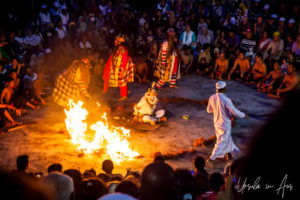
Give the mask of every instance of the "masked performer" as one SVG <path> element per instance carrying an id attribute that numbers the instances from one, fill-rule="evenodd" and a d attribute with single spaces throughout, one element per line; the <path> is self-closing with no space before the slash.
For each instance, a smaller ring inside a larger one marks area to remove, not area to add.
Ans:
<path id="1" fill-rule="evenodd" d="M 145 93 L 145 94 L 141 99 L 138 104 L 134 106 L 134 123 L 144 123 L 153 125 L 157 124 L 155 123 L 161 121 L 166 121 L 165 112 L 162 108 L 161 110 L 156 110 L 156 104 L 157 104 L 159 100 L 157 96 L 158 93 L 155 89 L 155 83 L 153 82 L 151 90 L 149 87 L 148 92 Z"/>
<path id="2" fill-rule="evenodd" d="M 76 60 L 61 74 L 60 74 L 55 83 L 55 87 L 52 97 L 53 95 L 53 100 L 59 105 L 65 107 L 67 107 L 69 103 L 69 100 L 73 100 L 76 101 L 84 98 L 85 97 L 90 98 L 90 96 L 87 90 L 90 80 L 90 67 L 89 60 L 87 59 L 83 59 L 81 60 Z"/>
<path id="3" fill-rule="evenodd" d="M 121 44 L 125 42 L 124 36 L 120 34 L 116 37 L 116 38 L 114 43 L 115 47 L 113 51 L 106 64 L 103 75 L 104 83 L 103 93 L 106 93 L 110 86 L 111 87 L 120 87 L 120 91 L 121 97 L 119 100 L 120 101 L 126 100 L 128 92 L 127 87 L 127 82 L 133 82 L 134 80 L 133 68 L 134 66 L 131 59 L 128 55 L 128 51 L 126 47 Z"/>
<path id="4" fill-rule="evenodd" d="M 159 90 L 165 83 L 166 82 L 170 82 L 170 87 L 177 88 L 176 83 L 176 79 L 179 79 L 180 74 L 179 69 L 180 71 L 179 64 L 179 51 L 180 53 L 178 46 L 176 36 L 174 29 L 170 28 L 169 28 L 167 32 L 168 33 L 168 37 L 167 41 L 164 41 L 161 47 L 158 57 L 156 65 L 156 69 L 153 75 L 159 79 L 157 83 L 156 82 L 156 86 Z"/>

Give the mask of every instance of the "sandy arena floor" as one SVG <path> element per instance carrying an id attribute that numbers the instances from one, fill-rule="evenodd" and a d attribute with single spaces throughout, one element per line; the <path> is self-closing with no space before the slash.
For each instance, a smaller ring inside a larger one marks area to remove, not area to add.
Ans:
<path id="1" fill-rule="evenodd" d="M 27 111 L 19 120 L 26 124 L 20 129 L 5 134 L 0 136 L 0 167 L 9 170 L 14 169 L 17 156 L 21 154 L 29 154 L 31 163 L 29 171 L 46 173 L 47 167 L 54 162 L 63 164 L 64 169 L 74 168 L 83 171 L 87 169 L 94 168 L 98 174 L 101 170 L 101 163 L 107 156 L 91 155 L 85 155 L 80 157 L 75 146 L 71 143 L 68 133 L 59 131 L 64 125 L 65 115 L 62 108 L 57 106 L 50 102 L 49 105 L 43 107 L 37 111 Z M 185 149 L 193 148 L 193 140 L 199 137 L 203 137 L 208 138 L 214 134 L 213 121 L 213 115 L 206 113 L 206 106 L 195 103 L 178 102 L 168 103 L 161 100 L 158 104 L 158 108 L 162 108 L 167 111 L 168 121 L 154 126 L 148 126 L 142 125 L 134 126 L 126 120 L 115 120 L 111 119 L 110 123 L 126 127 L 131 129 L 130 147 L 144 156 L 130 161 L 125 161 L 115 165 L 115 172 L 125 174 L 127 168 L 140 171 L 154 159 L 150 156 L 155 152 L 160 152 L 164 154 L 178 152 Z M 237 107 L 242 111 L 252 114 L 258 115 L 271 113 L 279 105 L 279 101 L 267 98 L 265 94 L 257 92 L 253 87 L 234 81 L 228 81 L 227 95 L 235 101 Z M 215 94 L 215 84 L 216 80 L 211 80 L 205 77 L 191 76 L 184 77 L 180 80 L 178 89 L 173 89 L 166 87 L 161 90 L 159 97 L 166 97 L 170 98 L 181 97 L 198 100 L 204 99 L 208 99 L 210 95 Z M 109 103 L 113 111 L 119 106 L 123 106 L 123 110 L 113 112 L 113 116 L 130 116 L 133 110 L 132 106 L 134 102 L 138 102 L 147 90 L 150 84 L 130 84 L 129 87 L 131 93 L 128 99 L 121 104 L 116 101 L 119 97 L 119 93 L 118 89 L 111 89 L 108 93 L 105 101 Z M 232 132 L 233 138 L 238 147 L 243 151 L 247 148 L 247 144 L 253 135 L 267 119 L 266 117 L 250 117 L 249 120 L 241 119 L 236 119 L 236 124 Z M 212 151 L 212 147 L 204 148 L 196 147 L 197 152 L 188 154 L 181 158 L 166 161 L 175 168 L 185 168 L 192 169 L 192 161 L 195 156 L 200 155 L 206 159 Z M 216 171 L 222 171 L 225 163 L 220 163 L 216 170 L 207 165 L 206 167 L 209 172 Z M 189 115 L 190 119 L 183 119 L 182 115 Z"/>

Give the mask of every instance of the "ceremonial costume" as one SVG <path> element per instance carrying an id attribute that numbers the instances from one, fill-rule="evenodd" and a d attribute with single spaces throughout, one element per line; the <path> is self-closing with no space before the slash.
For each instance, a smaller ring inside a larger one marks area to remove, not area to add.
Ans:
<path id="1" fill-rule="evenodd" d="M 175 47 L 175 42 L 174 40 L 172 52 L 168 52 L 170 51 L 169 41 L 164 41 L 160 50 L 159 53 L 156 65 L 156 69 L 153 75 L 159 79 L 157 83 L 156 82 L 156 86 L 159 90 L 165 83 L 166 82 L 170 82 L 170 87 L 175 87 L 176 85 L 176 80 L 180 78 L 179 56 L 179 51 Z M 175 31 L 171 28 L 172 30 L 169 29 L 168 32 L 169 37 L 174 37 L 175 35 Z"/>
<path id="2" fill-rule="evenodd" d="M 151 91 L 150 88 L 146 94 L 142 97 L 138 104 L 134 106 L 134 123 L 148 123 L 152 125 L 153 125 L 157 122 L 166 120 L 165 116 L 164 118 L 165 113 L 164 109 L 156 110 L 156 104 L 157 104 L 159 100 L 157 97 L 157 93 L 155 90 L 155 83 L 153 83 L 152 86 Z"/>
<path id="3" fill-rule="evenodd" d="M 215 160 L 217 158 L 223 158 L 226 154 L 234 151 L 235 150 L 239 151 L 239 149 L 234 143 L 231 136 L 231 118 L 233 114 L 236 117 L 242 118 L 246 117 L 244 113 L 235 108 L 231 100 L 222 93 L 217 92 L 217 93 L 211 96 L 208 103 L 207 110 L 208 113 L 214 113 L 214 124 L 217 140 L 214 148 L 212 153 L 210 157 L 211 160 Z M 216 85 L 217 89 L 222 89 L 226 87 L 226 83 L 222 81 L 218 81 Z"/>
<path id="4" fill-rule="evenodd" d="M 52 96 L 54 101 L 55 102 L 59 105 L 65 107 L 67 107 L 69 103 L 69 100 L 75 100 L 73 101 L 79 100 L 83 97 L 89 97 L 89 95 L 87 89 L 89 84 L 90 78 L 90 73 L 89 69 L 90 65 L 80 60 L 75 60 L 69 67 L 69 68 L 64 71 L 57 79 L 55 83 L 55 88 Z"/>
<path id="5" fill-rule="evenodd" d="M 128 55 L 128 51 L 126 47 L 125 47 L 120 44 L 125 41 L 123 36 L 120 35 L 116 37 L 115 46 L 115 48 L 113 52 L 109 58 L 106 64 L 103 75 L 104 83 L 103 93 L 105 93 L 109 88 L 110 87 L 120 87 L 120 93 L 122 97 L 127 97 L 127 82 L 133 82 L 134 80 L 134 68 L 133 70 L 134 65 L 131 59 Z"/>

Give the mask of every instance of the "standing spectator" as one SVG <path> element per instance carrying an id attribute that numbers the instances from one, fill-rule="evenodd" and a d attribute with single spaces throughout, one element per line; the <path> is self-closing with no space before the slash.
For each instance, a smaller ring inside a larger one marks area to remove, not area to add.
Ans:
<path id="1" fill-rule="evenodd" d="M 187 23 L 185 31 L 180 35 L 180 46 L 186 45 L 190 47 L 194 50 L 196 47 L 196 37 L 195 33 L 191 30 L 191 26 L 188 24 Z"/>

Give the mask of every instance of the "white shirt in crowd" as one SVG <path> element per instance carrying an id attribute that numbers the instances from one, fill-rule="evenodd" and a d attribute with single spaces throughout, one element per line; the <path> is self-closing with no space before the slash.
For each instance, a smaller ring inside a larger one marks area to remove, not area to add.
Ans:
<path id="1" fill-rule="evenodd" d="M 62 39 L 66 36 L 66 30 L 65 26 L 61 26 L 63 27 L 60 29 L 57 27 L 56 26 L 55 30 L 57 33 L 59 38 Z"/>
<path id="2" fill-rule="evenodd" d="M 40 40 L 36 36 L 32 34 L 33 35 L 27 36 L 25 37 L 26 43 L 31 46 L 38 46 L 40 43 L 39 44 Z"/>
<path id="3" fill-rule="evenodd" d="M 41 24 L 50 24 L 51 22 L 51 17 L 49 12 L 45 13 L 42 12 L 38 15 L 40 16 Z"/>
<path id="4" fill-rule="evenodd" d="M 64 15 L 61 13 L 60 15 L 63 27 L 64 26 L 66 26 L 68 24 L 69 20 L 69 13 L 68 13 L 65 15 Z"/>

